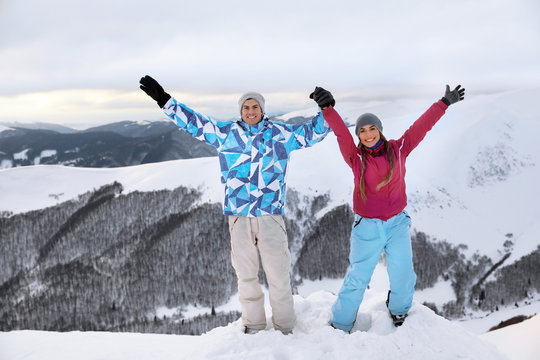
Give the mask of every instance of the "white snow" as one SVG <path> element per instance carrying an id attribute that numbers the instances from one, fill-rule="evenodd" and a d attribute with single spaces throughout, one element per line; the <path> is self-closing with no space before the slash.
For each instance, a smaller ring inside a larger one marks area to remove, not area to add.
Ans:
<path id="1" fill-rule="evenodd" d="M 57 154 L 57 150 L 43 150 L 42 152 L 41 150 L 40 156 L 41 158 L 45 158 L 55 156 Z"/>
<path id="2" fill-rule="evenodd" d="M 167 118 L 159 118 L 161 119 L 151 120 L 153 121 L 147 120 L 140 120 L 134 121 L 136 124 L 141 125 L 150 125 L 155 122 L 159 121 L 164 122 L 166 122 L 171 121 Z M 130 125 L 131 124 L 126 124 L 123 126 L 129 127 Z"/>
<path id="3" fill-rule="evenodd" d="M 461 321 L 462 326 L 473 333 L 480 335 L 486 333 L 493 327 L 498 325 L 502 322 L 514 317 L 522 315 L 527 316 L 532 316 L 540 314 L 540 296 L 537 295 L 533 300 L 527 301 L 531 304 L 525 304 L 524 302 L 520 302 L 519 307 L 511 304 L 506 306 L 501 306 L 498 311 L 490 313 L 483 313 L 479 312 L 471 319 Z"/>
<path id="4" fill-rule="evenodd" d="M 536 315 L 530 319 L 524 321 L 518 324 L 493 331 L 482 335 L 481 338 L 488 341 L 493 344 L 504 354 L 510 359 L 523 360 L 538 360 L 540 357 L 540 315 Z"/>
<path id="5" fill-rule="evenodd" d="M 455 293 L 451 285 L 450 281 L 439 280 L 433 287 L 421 290 L 416 290 L 414 296 L 415 300 L 419 301 L 421 303 L 427 302 L 428 303 L 432 303 L 436 305 L 438 309 L 441 309 L 442 305 L 451 301 L 455 301 L 456 299 Z"/>
<path id="6" fill-rule="evenodd" d="M 41 150 L 40 156 L 35 157 L 33 162 L 35 166 L 40 164 L 42 159 L 44 158 L 51 157 L 57 155 L 57 150 L 43 150 L 42 152 Z"/>
<path id="7" fill-rule="evenodd" d="M 11 160 L 7 160 L 5 159 L 0 162 L 0 169 L 12 168 L 11 167 L 13 166 L 13 162 Z"/>
<path id="8" fill-rule="evenodd" d="M 81 360 L 114 359 L 259 359 L 304 359 L 308 360 L 345 358 L 377 360 L 399 358 L 420 360 L 447 359 L 507 359 L 502 353 L 495 346 L 460 326 L 434 314 L 431 310 L 415 302 L 404 325 L 398 329 L 393 326 L 385 305 L 386 293 L 367 292 L 352 333 L 348 334 L 332 328 L 328 324 L 331 314 L 331 306 L 336 296 L 327 291 L 318 291 L 306 297 L 294 296 L 297 321 L 293 334 L 286 336 L 272 329 L 270 315 L 267 310 L 268 329 L 251 336 L 243 334 L 240 319 L 224 327 L 218 327 L 200 336 L 165 335 L 97 332 L 72 332 L 62 333 L 39 331 L 17 331 L 0 333 L 0 358 L 7 360 L 51 360 L 76 359 Z"/>
<path id="9" fill-rule="evenodd" d="M 5 125 L 0 125 L 0 133 L 7 130 L 13 130 L 12 128 L 4 126 Z"/>
<path id="10" fill-rule="evenodd" d="M 14 160 L 27 160 L 28 156 L 27 157 L 27 152 L 31 149 L 26 149 L 18 153 L 14 153 L 13 156 Z"/>
<path id="11" fill-rule="evenodd" d="M 116 181 L 121 182 L 124 187 L 124 193 L 135 191 L 150 191 L 158 189 L 174 189 L 180 186 L 194 187 L 204 192 L 204 202 L 221 203 L 223 190 L 220 183 L 219 165 L 216 158 L 201 158 L 127 167 L 103 169 L 93 168 L 78 168 L 55 165 L 47 165 L 29 166 L 0 170 L 0 192 L 2 199 L 0 203 L 0 211 L 5 210 L 19 213 L 51 206 L 76 197 L 86 192 Z M 52 194 L 62 194 L 59 196 L 49 196 Z"/>

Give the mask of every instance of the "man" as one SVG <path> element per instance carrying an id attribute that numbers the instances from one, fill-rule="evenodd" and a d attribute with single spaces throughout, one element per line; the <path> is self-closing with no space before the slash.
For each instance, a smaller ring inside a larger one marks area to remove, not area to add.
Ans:
<path id="1" fill-rule="evenodd" d="M 156 80 L 147 75 L 140 80 L 140 88 L 154 99 L 172 121 L 195 138 L 217 148 L 221 170 L 221 182 L 225 185 L 224 212 L 229 218 L 229 229 L 231 237 L 231 258 L 238 280 L 238 289 L 242 312 L 242 319 L 245 333 L 255 333 L 266 328 L 266 318 L 264 308 L 264 296 L 258 281 L 259 253 L 269 286 L 269 296 L 272 309 L 272 320 L 274 328 L 286 334 L 291 333 L 296 321 L 289 273 L 291 261 L 283 215 L 286 184 L 285 177 L 290 154 L 294 150 L 309 147 L 324 139 L 330 130 L 321 113 L 305 124 L 295 125 L 270 121 L 265 114 L 265 100 L 261 94 L 252 91 L 242 95 L 238 102 L 241 118 L 235 121 L 219 122 L 195 112 L 166 93 Z M 326 99 L 322 105 L 334 105 L 335 101 L 329 92 L 321 88 L 316 88 L 317 99 Z"/>

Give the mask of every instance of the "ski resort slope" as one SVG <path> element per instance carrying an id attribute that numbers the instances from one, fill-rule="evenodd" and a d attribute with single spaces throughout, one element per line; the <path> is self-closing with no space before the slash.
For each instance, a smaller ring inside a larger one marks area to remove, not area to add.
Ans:
<path id="1" fill-rule="evenodd" d="M 500 350 L 491 343 L 469 332 L 458 324 L 440 317 L 426 307 L 415 302 L 404 325 L 398 329 L 394 327 L 387 312 L 384 293 L 367 293 L 351 335 L 332 328 L 328 324 L 335 295 L 326 291 L 318 291 L 306 297 L 295 295 L 295 309 L 297 316 L 297 323 L 293 334 L 286 336 L 271 328 L 253 335 L 243 334 L 240 320 L 223 327 L 218 327 L 200 336 L 194 336 L 93 332 L 71 332 L 65 333 L 34 331 L 19 331 L 0 333 L 0 359 L 5 360 L 92 360 L 105 359 L 109 360 L 140 359 L 164 360 L 181 359 L 274 359 L 278 360 L 355 359 L 382 360 L 400 358 L 419 360 L 448 360 L 452 359 L 491 360 L 507 359 Z M 505 344 L 511 347 L 511 340 L 514 334 L 520 334 L 518 325 L 509 328 L 505 334 Z M 270 316 L 267 312 L 268 324 L 272 324 Z"/>

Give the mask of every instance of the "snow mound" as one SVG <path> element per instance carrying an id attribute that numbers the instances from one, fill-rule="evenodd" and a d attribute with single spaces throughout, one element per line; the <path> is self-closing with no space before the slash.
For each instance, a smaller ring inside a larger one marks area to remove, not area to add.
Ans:
<path id="1" fill-rule="evenodd" d="M 404 325 L 398 329 L 393 326 L 385 304 L 386 294 L 378 293 L 364 299 L 351 335 L 332 328 L 328 325 L 331 315 L 331 307 L 336 298 L 331 292 L 318 291 L 305 298 L 295 295 L 295 309 L 298 319 L 293 335 L 284 336 L 279 332 L 272 329 L 253 335 L 247 336 L 241 333 L 242 327 L 240 320 L 225 327 L 216 328 L 200 337 L 204 339 L 205 347 L 191 352 L 189 357 L 208 359 L 248 358 L 267 359 L 330 359 L 334 358 L 379 359 L 404 358 L 419 359 L 505 359 L 495 347 L 467 331 L 460 326 L 437 315 L 428 308 L 418 303 L 414 304 Z M 225 341 L 213 341 L 218 337 Z"/>
<path id="2" fill-rule="evenodd" d="M 496 347 L 464 329 L 460 325 L 446 320 L 419 303 L 415 302 L 403 327 L 395 328 L 389 318 L 385 304 L 386 294 L 382 293 L 371 294 L 367 293 L 359 312 L 357 321 L 351 334 L 331 328 L 328 324 L 331 314 L 331 307 L 337 296 L 327 291 L 318 291 L 305 298 L 295 294 L 295 308 L 297 316 L 297 323 L 293 334 L 286 336 L 270 327 L 254 335 L 244 335 L 240 319 L 224 327 L 218 327 L 200 336 L 188 336 L 91 332 L 58 333 L 37 331 L 17 331 L 0 334 L 0 359 L 50 360 L 73 359 L 193 359 L 304 359 L 308 360 L 345 358 L 375 360 L 379 359 L 408 358 L 417 360 L 448 359 L 506 359 Z M 267 323 L 272 324 L 269 315 Z"/>

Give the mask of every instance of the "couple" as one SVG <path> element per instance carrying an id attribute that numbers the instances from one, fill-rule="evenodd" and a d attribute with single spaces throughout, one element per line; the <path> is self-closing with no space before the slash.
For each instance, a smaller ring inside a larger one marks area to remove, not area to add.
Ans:
<path id="1" fill-rule="evenodd" d="M 355 216 L 350 241 L 350 265 L 332 311 L 331 327 L 348 332 L 352 329 L 360 303 L 382 251 L 386 253 L 390 283 L 387 305 L 395 326 L 401 326 L 411 306 L 416 278 L 413 267 L 410 232 L 410 218 L 403 208 L 407 205 L 404 179 L 406 158 L 445 112 L 448 106 L 463 99 L 465 91 L 458 86 L 452 91 L 447 84 L 445 95 L 431 106 L 398 140 L 388 140 L 382 135 L 383 125 L 376 115 L 368 113 L 361 115 L 356 122 L 355 134 L 359 139 L 358 145 L 334 107 L 335 101 L 331 93 L 319 87 L 310 95 L 322 110 L 308 124 L 296 125 L 270 121 L 265 114 L 265 101 L 261 93 L 249 92 L 241 96 L 238 102 L 241 118 L 235 121 L 219 122 L 198 113 L 171 97 L 156 80 L 147 75 L 140 80 L 140 88 L 157 102 L 167 116 L 186 132 L 217 149 L 225 192 L 223 211 L 228 217 L 231 240 L 231 258 L 238 280 L 238 289 L 242 312 L 242 321 L 245 333 L 252 334 L 266 328 L 263 293 L 258 281 L 259 255 L 268 281 L 273 327 L 285 334 L 292 333 L 296 320 L 289 273 L 291 262 L 285 225 L 283 218 L 285 193 L 285 176 L 290 154 L 294 150 L 309 147 L 323 140 L 332 128 L 336 135 L 340 150 L 346 163 L 352 168 L 355 184 L 353 198 Z"/>

